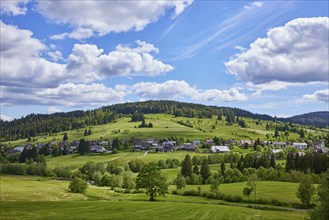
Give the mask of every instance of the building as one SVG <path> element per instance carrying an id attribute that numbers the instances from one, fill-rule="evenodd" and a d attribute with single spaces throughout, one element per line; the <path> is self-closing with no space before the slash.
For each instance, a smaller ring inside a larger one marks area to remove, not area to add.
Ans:
<path id="1" fill-rule="evenodd" d="M 228 146 L 212 146 L 211 149 L 212 152 L 215 153 L 225 153 L 230 152 L 230 148 L 229 150 Z"/>
<path id="2" fill-rule="evenodd" d="M 287 147 L 287 143 L 285 142 L 273 142 L 273 145 L 274 147 L 285 148 Z"/>
<path id="3" fill-rule="evenodd" d="M 294 144 L 293 142 L 293 147 L 300 150 L 303 150 L 307 148 L 307 144 L 305 143 L 295 142 Z"/>

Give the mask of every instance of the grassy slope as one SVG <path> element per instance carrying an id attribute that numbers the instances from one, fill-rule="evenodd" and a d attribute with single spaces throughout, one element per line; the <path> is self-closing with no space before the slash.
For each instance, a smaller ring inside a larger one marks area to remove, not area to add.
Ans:
<path id="1" fill-rule="evenodd" d="M 180 117 L 175 117 L 171 115 L 161 114 L 146 114 L 146 123 L 152 122 L 154 126 L 153 128 L 136 128 L 141 122 L 130 122 L 130 118 L 126 117 L 120 118 L 116 122 L 103 125 L 91 126 L 93 134 L 87 137 L 83 136 L 84 132 L 84 129 L 82 129 L 67 131 L 68 135 L 70 141 L 82 138 L 93 139 L 100 139 L 101 137 L 105 139 L 111 139 L 115 137 L 124 138 L 129 138 L 133 136 L 137 138 L 145 138 L 150 137 L 161 138 L 172 137 L 170 136 L 188 138 L 191 140 L 210 138 L 216 136 L 226 139 L 234 139 L 238 140 L 245 139 L 255 139 L 259 138 L 262 140 L 266 140 L 266 133 L 274 133 L 274 131 L 267 131 L 265 128 L 267 122 L 262 120 L 260 124 L 256 125 L 255 120 L 248 118 L 243 118 L 246 122 L 249 128 L 242 128 L 236 125 L 230 126 L 225 125 L 225 120 L 219 121 L 216 125 L 216 117 L 209 119 L 190 118 Z M 62 132 L 49 136 L 40 136 L 36 137 L 37 141 L 46 143 L 55 140 L 62 140 L 63 132 Z M 193 128 L 188 127 L 178 124 L 177 121 L 189 121 L 193 126 Z M 19 140 L 10 142 L 13 145 L 18 145 L 26 143 L 26 139 Z M 295 139 L 299 136 L 295 134 L 290 134 L 290 139 Z M 112 134 L 111 130 L 119 130 L 122 132 L 117 134 Z M 123 134 L 122 130 L 129 130 L 129 134 Z M 211 128 L 215 124 L 215 129 Z M 3 142 L 4 144 L 8 144 L 9 142 Z M 197 128 L 201 129 L 202 131 L 198 130 Z"/>
<path id="2" fill-rule="evenodd" d="M 106 187 L 98 187 L 90 186 L 85 195 L 71 193 L 67 191 L 68 181 L 47 180 L 46 178 L 38 177 L 1 176 L 0 180 L 1 186 L 0 190 L 1 200 L 1 211 L 0 215 L 1 219 L 108 219 L 202 219 L 300 219 L 306 216 L 305 211 L 274 211 L 258 210 L 235 206 L 217 205 L 218 201 L 204 198 L 194 197 L 185 197 L 172 195 L 162 198 L 157 202 L 146 202 L 147 198 L 145 194 L 121 194 L 113 192 Z"/>

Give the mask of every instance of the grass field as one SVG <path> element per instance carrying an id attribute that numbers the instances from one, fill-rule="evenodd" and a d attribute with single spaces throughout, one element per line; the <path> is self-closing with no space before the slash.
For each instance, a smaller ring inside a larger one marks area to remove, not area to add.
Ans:
<path id="1" fill-rule="evenodd" d="M 82 155 L 75 154 L 63 156 L 55 157 L 50 156 L 46 158 L 48 167 L 53 168 L 60 166 L 68 166 L 74 169 L 83 166 L 86 162 L 91 161 L 98 163 L 108 163 L 109 161 L 118 160 L 122 162 L 128 162 L 134 159 L 140 159 L 146 163 L 154 161 L 162 160 L 166 160 L 168 158 L 172 159 L 175 158 L 182 161 L 188 153 L 191 157 L 191 159 L 194 155 L 207 156 L 210 154 L 181 151 L 175 151 L 177 152 L 163 153 L 148 153 L 146 156 L 144 152 L 123 152 L 116 154 L 97 154 L 93 153 L 88 155 Z"/>
<path id="2" fill-rule="evenodd" d="M 227 126 L 224 120 L 216 122 L 217 118 L 215 116 L 210 119 L 191 118 L 181 117 L 175 117 L 171 115 L 163 114 L 146 114 L 146 123 L 152 122 L 154 128 L 138 128 L 139 122 L 130 122 L 131 118 L 127 117 L 118 118 L 117 121 L 105 125 L 91 126 L 92 131 L 92 135 L 85 137 L 84 134 L 84 128 L 82 129 L 67 131 L 69 141 L 78 140 L 82 138 L 95 139 L 108 139 L 110 140 L 116 137 L 123 138 L 128 138 L 132 137 L 141 138 L 145 138 L 152 137 L 160 139 L 174 136 L 192 140 L 199 140 L 209 138 L 216 136 L 225 139 L 236 139 L 234 140 L 249 139 L 255 140 L 259 138 L 262 140 L 268 140 L 266 134 L 274 133 L 274 130 L 268 131 L 265 129 L 267 121 L 261 121 L 256 123 L 256 120 L 242 117 L 246 122 L 249 128 L 242 128 L 237 125 Z M 52 135 L 40 136 L 35 137 L 36 142 L 48 143 L 54 140 L 62 140 L 64 132 L 60 132 Z M 26 139 L 16 140 L 18 141 L 2 142 L 4 144 L 10 144 L 14 146 L 26 143 Z M 194 127 L 192 128 L 178 124 L 178 121 L 188 122 Z M 291 133 L 289 137 L 290 140 L 296 140 L 299 136 L 296 134 Z M 120 133 L 112 133 L 113 130 L 120 131 Z M 123 133 L 124 130 L 130 130 L 127 134 Z"/>
<path id="3" fill-rule="evenodd" d="M 68 181 L 51 180 L 43 177 L 19 176 L 0 176 L 0 181 L 1 185 L 0 192 L 1 209 L 0 218 L 3 219 L 302 219 L 308 215 L 305 211 L 295 210 L 264 210 L 254 209 L 238 206 L 225 205 L 219 204 L 219 200 L 213 200 L 201 197 L 186 197 L 169 194 L 168 196 L 159 198 L 158 202 L 148 202 L 145 194 L 126 194 L 116 193 L 110 190 L 106 187 L 100 187 L 90 186 L 85 195 L 69 193 L 68 189 Z"/>
<path id="4" fill-rule="evenodd" d="M 283 182 L 259 181 L 257 185 L 257 199 L 264 199 L 268 200 L 275 199 L 282 202 L 289 204 L 293 204 L 294 203 L 299 204 L 300 202 L 296 196 L 296 192 L 299 184 L 297 183 Z M 244 187 L 246 187 L 246 182 L 238 182 L 240 183 L 221 184 L 219 187 L 219 191 L 224 194 L 229 195 L 238 195 L 243 196 L 242 192 Z M 202 191 L 210 191 L 210 185 L 200 185 Z M 185 189 L 197 189 L 198 185 L 187 185 Z M 253 194 L 251 194 L 250 199 L 254 199 Z M 176 188 L 173 186 L 171 186 L 171 190 Z"/>

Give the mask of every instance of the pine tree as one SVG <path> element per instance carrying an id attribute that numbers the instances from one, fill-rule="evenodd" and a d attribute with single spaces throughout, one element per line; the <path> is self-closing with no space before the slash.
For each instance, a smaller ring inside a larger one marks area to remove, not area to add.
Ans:
<path id="1" fill-rule="evenodd" d="M 91 127 L 90 129 L 89 127 L 88 134 L 89 135 L 93 134 L 92 133 Z"/>
<path id="2" fill-rule="evenodd" d="M 222 161 L 221 164 L 221 173 L 223 177 L 226 169 L 224 161 Z"/>
<path id="3" fill-rule="evenodd" d="M 87 128 L 86 130 L 85 128 L 84 135 L 85 136 L 89 135 L 88 134 Z"/>
<path id="4" fill-rule="evenodd" d="M 199 169 L 197 165 L 195 165 L 193 169 L 193 173 L 197 174 L 198 176 L 199 174 Z"/>
<path id="5" fill-rule="evenodd" d="M 211 173 L 209 167 L 208 162 L 205 158 L 205 160 L 203 160 L 202 165 L 200 171 L 201 177 L 202 175 L 202 181 L 204 185 L 208 179 L 211 175 Z"/>
<path id="6" fill-rule="evenodd" d="M 189 155 L 187 154 L 183 162 L 182 163 L 181 174 L 185 177 L 192 176 L 193 172 L 192 171 L 192 161 Z"/>
<path id="7" fill-rule="evenodd" d="M 68 136 L 66 132 L 65 132 L 63 137 L 63 141 L 64 141 L 68 140 Z"/>

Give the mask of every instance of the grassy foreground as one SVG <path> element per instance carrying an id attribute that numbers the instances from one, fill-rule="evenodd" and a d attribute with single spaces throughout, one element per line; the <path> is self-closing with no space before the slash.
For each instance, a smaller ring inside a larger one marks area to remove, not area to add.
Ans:
<path id="1" fill-rule="evenodd" d="M 301 219 L 305 216 L 305 212 L 291 211 L 276 211 L 258 210 L 240 207 L 218 205 L 212 204 L 191 204 L 171 202 L 153 202 L 131 201 L 75 201 L 55 202 L 45 201 L 23 202 L 7 202 L 1 202 L 1 219 L 88 219 L 230 219 L 234 220 L 245 219 Z"/>
<path id="2" fill-rule="evenodd" d="M 157 202 L 148 202 L 146 195 L 142 193 L 132 194 L 127 194 L 117 193 L 111 190 L 107 187 L 100 187 L 90 186 L 85 194 L 86 195 L 70 193 L 68 190 L 69 181 L 52 180 L 42 177 L 20 176 L 0 176 L 0 219 L 107 219 L 302 219 L 308 215 L 305 211 L 295 210 L 261 210 L 238 206 L 223 205 L 217 200 L 213 200 L 201 197 L 188 197 L 169 194 L 165 197 L 160 197 Z M 225 184 L 228 186 L 232 184 Z"/>

